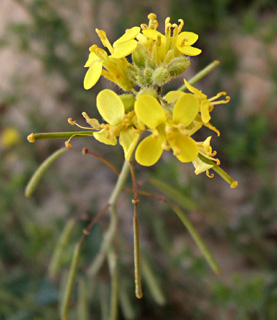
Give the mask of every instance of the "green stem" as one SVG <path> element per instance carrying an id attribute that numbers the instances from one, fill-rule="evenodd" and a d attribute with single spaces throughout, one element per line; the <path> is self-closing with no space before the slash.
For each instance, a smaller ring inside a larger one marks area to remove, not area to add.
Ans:
<path id="1" fill-rule="evenodd" d="M 109 227 L 107 231 L 105 232 L 103 241 L 99 252 L 94 261 L 90 267 L 88 271 L 89 276 L 92 278 L 96 276 L 102 265 L 106 256 L 108 248 L 109 248 L 115 233 L 117 224 L 117 214 L 115 209 L 116 203 L 125 185 L 129 172 L 129 165 L 128 161 L 125 161 L 118 179 L 114 189 L 110 197 L 108 202 L 111 213 L 111 218 Z"/>
<path id="2" fill-rule="evenodd" d="M 68 139 L 73 136 L 76 137 L 92 136 L 94 133 L 94 131 L 74 131 L 72 132 L 61 132 L 41 133 L 31 133 L 27 138 L 30 143 L 34 143 L 36 140 L 49 139 Z"/>
<path id="3" fill-rule="evenodd" d="M 215 60 L 199 72 L 187 82 L 192 85 L 196 83 L 212 71 L 218 66 L 219 66 L 220 62 L 217 60 Z M 179 91 L 186 91 L 187 89 L 186 85 L 182 85 L 178 90 Z"/>
<path id="4" fill-rule="evenodd" d="M 171 207 L 185 226 L 196 243 L 199 249 L 200 249 L 208 263 L 212 269 L 216 274 L 220 273 L 220 269 L 210 252 L 196 230 L 190 222 L 186 216 L 180 208 L 172 204 L 171 203 Z"/>
<path id="5" fill-rule="evenodd" d="M 112 247 L 108 254 L 108 261 L 112 280 L 111 283 L 111 298 L 110 307 L 111 305 L 110 312 L 110 320 L 117 320 L 118 308 L 118 271 L 117 258 L 113 248 Z M 116 214 L 116 212 L 113 213 Z"/>

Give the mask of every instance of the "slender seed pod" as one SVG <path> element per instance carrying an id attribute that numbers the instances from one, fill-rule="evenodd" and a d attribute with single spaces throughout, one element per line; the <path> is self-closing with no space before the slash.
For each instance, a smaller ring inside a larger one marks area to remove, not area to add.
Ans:
<path id="1" fill-rule="evenodd" d="M 25 192 L 25 196 L 30 198 L 36 189 L 40 181 L 48 169 L 55 160 L 56 160 L 69 149 L 65 148 L 63 148 L 58 150 L 46 159 L 39 167 L 35 172 L 31 178 L 29 182 L 26 187 Z"/>
<path id="2" fill-rule="evenodd" d="M 74 229 L 75 224 L 75 220 L 73 219 L 69 219 L 71 220 L 68 220 L 60 236 L 56 246 L 52 257 L 50 261 L 49 267 L 49 271 L 48 271 L 50 278 L 54 278 L 56 276 L 60 269 L 62 263 L 63 253 L 65 249 L 68 244 L 70 237 Z"/>

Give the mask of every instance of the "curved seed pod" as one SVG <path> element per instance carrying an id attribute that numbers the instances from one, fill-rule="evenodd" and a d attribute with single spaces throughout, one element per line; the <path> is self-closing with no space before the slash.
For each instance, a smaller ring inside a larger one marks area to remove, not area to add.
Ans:
<path id="1" fill-rule="evenodd" d="M 54 161 L 56 160 L 69 149 L 65 148 L 63 148 L 58 150 L 46 159 L 39 167 L 35 172 L 31 178 L 29 182 L 26 187 L 25 191 L 25 195 L 26 197 L 30 197 L 33 194 L 37 187 L 40 181 L 44 175 L 45 173 Z"/>

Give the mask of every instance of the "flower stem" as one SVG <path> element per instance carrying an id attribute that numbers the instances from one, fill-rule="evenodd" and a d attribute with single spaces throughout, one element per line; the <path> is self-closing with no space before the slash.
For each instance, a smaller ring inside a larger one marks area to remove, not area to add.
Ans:
<path id="1" fill-rule="evenodd" d="M 192 85 L 196 83 L 211 72 L 212 71 L 218 66 L 219 66 L 220 62 L 217 60 L 215 60 L 199 72 L 187 82 Z M 186 85 L 182 85 L 178 90 L 179 91 L 186 91 L 187 89 Z"/>

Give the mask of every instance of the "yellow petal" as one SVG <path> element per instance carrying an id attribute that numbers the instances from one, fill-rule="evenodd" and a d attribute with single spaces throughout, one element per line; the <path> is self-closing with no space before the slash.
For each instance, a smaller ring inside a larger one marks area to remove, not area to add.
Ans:
<path id="1" fill-rule="evenodd" d="M 99 60 L 97 60 L 92 63 L 85 76 L 84 81 L 84 88 L 87 90 L 93 87 L 98 81 L 101 75 L 102 71 L 102 66 L 103 62 Z"/>
<path id="2" fill-rule="evenodd" d="M 135 111 L 138 117 L 143 123 L 149 127 L 149 128 L 154 129 L 160 124 L 166 121 L 166 118 L 164 110 L 160 104 L 157 99 L 152 96 L 146 95 L 142 95 L 140 96 L 139 96 L 135 103 Z"/>
<path id="3" fill-rule="evenodd" d="M 192 162 L 195 168 L 195 174 L 197 175 L 201 173 L 205 172 L 213 167 L 213 165 L 208 164 L 204 162 L 197 157 L 192 161 Z"/>
<path id="4" fill-rule="evenodd" d="M 184 82 L 189 91 L 201 97 L 206 98 L 207 96 L 201 92 L 201 91 L 189 84 L 186 80 L 185 78 L 184 81 Z"/>
<path id="5" fill-rule="evenodd" d="M 127 56 L 133 52 L 136 49 L 138 42 L 134 40 L 131 40 L 126 42 L 120 43 L 114 46 L 114 51 L 112 55 L 110 56 L 113 58 L 122 58 Z"/>
<path id="6" fill-rule="evenodd" d="M 195 118 L 199 110 L 199 103 L 196 97 L 192 94 L 183 94 L 177 101 L 174 107 L 173 114 L 173 121 L 176 123 L 181 123 L 186 126 L 187 126 L 192 123 L 192 122 Z"/>
<path id="7" fill-rule="evenodd" d="M 116 93 L 111 90 L 107 89 L 105 89 L 100 92 L 97 97 L 96 102 L 98 110 L 103 119 L 110 124 L 117 124 L 121 119 L 124 115 L 125 111 L 124 110 L 124 105 L 122 101 Z"/>
<path id="8" fill-rule="evenodd" d="M 137 143 L 139 138 L 139 134 L 134 131 L 133 128 L 131 128 L 127 130 L 122 130 L 120 134 L 119 142 L 120 144 L 123 148 L 126 160 L 129 161 L 130 158 Z"/>
<path id="9" fill-rule="evenodd" d="M 177 99 L 181 97 L 181 96 L 185 94 L 184 92 L 180 91 L 171 91 L 167 93 L 164 97 L 165 100 L 169 103 L 175 103 Z"/>
<path id="10" fill-rule="evenodd" d="M 149 39 L 154 40 L 156 40 L 158 35 L 161 35 L 159 36 L 164 37 L 164 35 L 159 32 L 159 31 L 151 29 L 146 29 L 148 30 L 143 30 L 142 32 L 144 36 L 145 36 Z"/>
<path id="11" fill-rule="evenodd" d="M 98 56 L 93 52 L 92 51 L 89 55 L 89 57 L 84 67 L 90 67 L 91 64 L 95 61 L 100 60 Z"/>
<path id="12" fill-rule="evenodd" d="M 130 29 L 127 29 L 124 35 L 122 36 L 117 40 L 113 43 L 113 46 L 115 46 L 119 44 L 119 43 L 126 42 L 130 40 L 133 40 L 140 32 L 140 27 L 135 26 Z"/>
<path id="13" fill-rule="evenodd" d="M 188 136 L 186 137 L 179 133 L 176 133 L 174 139 L 168 141 L 171 147 L 174 152 L 174 154 L 178 159 L 179 161 L 184 162 L 190 162 L 196 158 L 198 154 L 198 149 L 196 144 L 194 140 Z"/>
<path id="14" fill-rule="evenodd" d="M 95 132 L 93 135 L 95 139 L 102 143 L 109 145 L 116 145 L 117 143 L 117 139 L 115 137 L 111 136 L 107 138 L 107 132 L 106 130 L 102 130 L 98 132 Z"/>
<path id="15" fill-rule="evenodd" d="M 137 162 L 142 165 L 145 166 L 151 166 L 155 164 L 160 158 L 163 152 L 162 145 L 162 144 L 164 140 L 161 136 L 155 137 L 152 135 L 146 138 L 141 142 L 136 150 L 135 157 Z"/>
<path id="16" fill-rule="evenodd" d="M 147 36 L 146 38 L 143 34 L 139 33 L 136 38 L 137 38 L 137 40 L 141 43 L 145 45 L 147 44 Z"/>
<path id="17" fill-rule="evenodd" d="M 209 112 L 209 108 L 210 104 L 208 100 L 203 100 L 200 107 L 201 115 L 201 117 L 204 123 L 208 123 L 210 121 L 211 117 Z"/>
<path id="18" fill-rule="evenodd" d="M 190 46 L 194 44 L 198 39 L 199 36 L 196 34 L 192 32 L 182 32 L 178 35 L 176 45 L 178 46 L 182 46 L 182 44 L 186 46 Z"/>
<path id="19" fill-rule="evenodd" d="M 194 56 L 199 55 L 202 51 L 203 50 L 194 47 L 188 46 L 179 46 L 177 45 L 178 50 L 182 53 L 189 56 Z"/>

